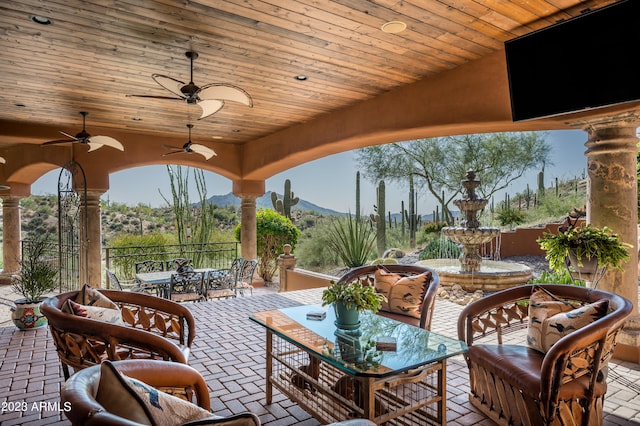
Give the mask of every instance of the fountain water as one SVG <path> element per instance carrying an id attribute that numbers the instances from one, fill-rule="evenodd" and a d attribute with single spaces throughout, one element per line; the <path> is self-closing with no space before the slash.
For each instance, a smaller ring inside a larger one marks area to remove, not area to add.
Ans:
<path id="1" fill-rule="evenodd" d="M 419 261 L 418 263 L 435 269 L 440 277 L 440 281 L 443 286 L 458 284 L 466 291 L 484 290 L 495 291 L 523 284 L 529 281 L 533 276 L 531 269 L 525 265 L 491 260 L 483 260 L 480 251 L 481 246 L 490 241 L 500 234 L 500 229 L 496 228 L 481 227 L 478 218 L 478 212 L 484 208 L 488 201 L 477 196 L 476 189 L 480 183 L 474 171 L 469 170 L 462 184 L 464 188 L 463 198 L 453 201 L 463 216 L 460 227 L 446 227 L 442 229 L 442 234 L 450 240 L 463 246 L 462 252 L 459 259 L 435 259 Z"/>

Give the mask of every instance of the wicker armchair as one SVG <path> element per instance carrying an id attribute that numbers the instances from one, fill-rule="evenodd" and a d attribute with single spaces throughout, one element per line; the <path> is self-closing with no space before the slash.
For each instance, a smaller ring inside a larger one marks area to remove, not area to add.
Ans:
<path id="1" fill-rule="evenodd" d="M 126 291 L 99 290 L 120 308 L 125 325 L 119 325 L 74 315 L 60 310 L 67 300 L 74 300 L 80 291 L 73 291 L 45 299 L 40 307 L 47 320 L 63 370 L 64 378 L 68 379 L 70 375 L 69 367 L 78 370 L 100 363 L 105 359 L 113 360 L 132 359 L 155 359 L 168 360 L 186 364 L 195 335 L 195 321 L 190 311 L 178 303 L 146 294 Z"/>
<path id="2" fill-rule="evenodd" d="M 608 308 L 602 317 L 562 337 L 544 353 L 526 346 L 527 329 L 529 322 L 529 301 L 534 286 L 526 285 L 505 290 L 485 297 L 467 306 L 461 313 L 458 323 L 458 337 L 470 347 L 465 356 L 469 368 L 470 384 L 469 401 L 492 420 L 500 425 L 601 425 L 603 420 L 603 404 L 606 391 L 606 367 L 613 353 L 617 333 L 632 310 L 632 304 L 625 298 L 608 292 L 570 285 L 537 285 L 561 299 L 575 302 L 582 306 L 603 300 L 608 301 Z"/>
<path id="3" fill-rule="evenodd" d="M 431 273 L 431 279 L 422 299 L 420 318 L 416 318 L 411 316 L 380 310 L 377 314 L 417 326 L 430 330 L 432 316 L 436 297 L 439 286 L 439 278 L 435 270 L 426 267 L 415 265 L 391 264 L 384 265 L 369 265 L 355 268 L 343 275 L 339 280 L 340 283 L 346 282 L 359 281 L 365 285 L 373 285 L 376 270 L 383 269 L 388 272 L 404 276 L 418 275 L 427 272 Z"/>

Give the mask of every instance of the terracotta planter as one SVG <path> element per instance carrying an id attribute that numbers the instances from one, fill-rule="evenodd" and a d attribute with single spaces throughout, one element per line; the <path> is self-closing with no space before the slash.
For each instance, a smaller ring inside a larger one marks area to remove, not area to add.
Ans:
<path id="1" fill-rule="evenodd" d="M 19 299 L 14 301 L 16 307 L 11 307 L 12 315 L 12 319 L 17 328 L 23 330 L 27 330 L 41 327 L 47 324 L 47 320 L 40 310 L 40 305 L 42 300 L 35 302 L 28 302 L 24 299 Z"/>

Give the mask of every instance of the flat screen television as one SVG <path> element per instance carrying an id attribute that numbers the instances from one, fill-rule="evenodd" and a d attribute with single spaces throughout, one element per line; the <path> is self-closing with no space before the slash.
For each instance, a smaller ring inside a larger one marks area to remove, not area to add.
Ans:
<path id="1" fill-rule="evenodd" d="M 552 116 L 640 100 L 640 0 L 624 0 L 619 2 L 505 42 L 506 59 L 509 83 L 513 121 L 519 121 Z"/>

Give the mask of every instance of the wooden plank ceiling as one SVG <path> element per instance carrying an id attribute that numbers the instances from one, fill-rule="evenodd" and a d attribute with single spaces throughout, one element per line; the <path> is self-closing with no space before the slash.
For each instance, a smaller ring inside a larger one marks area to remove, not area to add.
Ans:
<path id="1" fill-rule="evenodd" d="M 583 10 L 611 4 L 614 0 L 337 0 L 182 0 L 16 0 L 0 2 L 0 122 L 30 128 L 39 124 L 62 129 L 81 129 L 80 111 L 88 111 L 87 130 L 96 127 L 136 133 L 186 137 L 186 123 L 194 122 L 194 138 L 242 144 L 375 96 L 389 90 L 456 67 L 500 49 L 505 41 L 580 14 Z M 184 53 L 189 49 L 198 53 L 192 80 L 199 86 L 217 81 L 240 86 L 253 97 L 253 109 L 229 101 L 221 111 L 203 120 L 197 120 L 199 109 L 180 101 L 130 97 L 125 95 L 172 95 L 150 79 L 154 72 L 189 82 L 189 62 Z M 399 34 L 387 34 L 380 27 L 387 21 L 403 21 L 408 28 Z M 27 142 L 38 143 L 61 137 L 56 133 L 38 136 Z M 34 15 L 51 19 L 51 25 L 40 25 L 31 19 Z M 14 143 L 14 139 L 0 134 L 0 147 Z M 307 76 L 307 81 L 297 81 L 295 76 Z"/>

